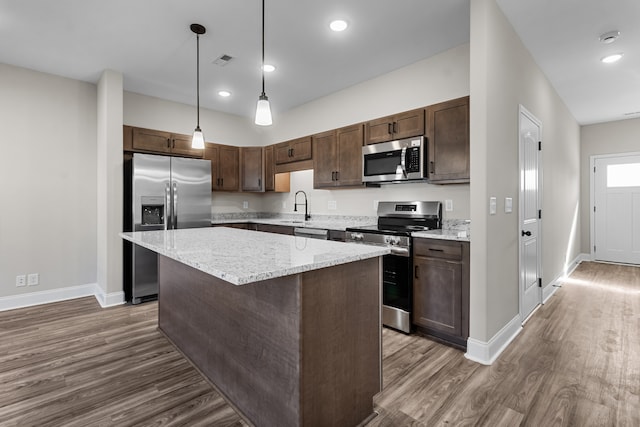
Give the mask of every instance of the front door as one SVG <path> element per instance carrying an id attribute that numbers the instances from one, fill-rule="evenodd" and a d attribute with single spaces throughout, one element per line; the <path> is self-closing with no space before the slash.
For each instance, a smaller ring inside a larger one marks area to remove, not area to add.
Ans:
<path id="1" fill-rule="evenodd" d="M 541 147 L 541 123 L 523 107 L 520 105 L 519 118 L 519 143 L 520 161 L 519 224 L 520 228 L 519 255 L 520 277 L 519 281 L 520 307 L 520 317 L 523 323 L 541 302 L 542 296 L 540 284 L 541 271 L 540 264 L 540 230 L 541 226 L 540 211 L 540 187 L 541 181 L 539 155 Z"/>
<path id="2" fill-rule="evenodd" d="M 593 254 L 595 260 L 602 261 L 636 264 L 640 264 L 640 155 L 622 155 L 613 157 L 609 156 L 596 158 L 594 162 L 594 239 Z"/>

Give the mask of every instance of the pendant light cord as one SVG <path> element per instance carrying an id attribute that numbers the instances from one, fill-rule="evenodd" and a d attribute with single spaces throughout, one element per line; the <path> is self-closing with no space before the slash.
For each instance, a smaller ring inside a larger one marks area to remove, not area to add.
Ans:
<path id="1" fill-rule="evenodd" d="M 197 34 L 197 127 L 199 130 L 199 34 Z"/>
<path id="2" fill-rule="evenodd" d="M 265 80 L 264 75 L 265 53 L 265 35 L 264 37 L 265 31 L 265 0 L 262 0 L 262 68 L 261 66 L 262 74 L 262 96 L 265 96 Z"/>

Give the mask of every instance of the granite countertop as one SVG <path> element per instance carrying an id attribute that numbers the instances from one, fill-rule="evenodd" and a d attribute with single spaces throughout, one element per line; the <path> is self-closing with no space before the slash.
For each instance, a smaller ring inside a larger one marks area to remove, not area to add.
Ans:
<path id="1" fill-rule="evenodd" d="M 415 238 L 427 238 L 447 240 L 452 240 L 470 242 L 470 237 L 468 232 L 464 231 L 449 229 L 441 229 L 437 230 L 432 230 L 416 232 L 412 232 L 411 236 Z"/>
<path id="2" fill-rule="evenodd" d="M 235 285 L 242 285 L 268 279 L 280 277 L 381 256 L 390 253 L 389 249 L 382 247 L 290 236 L 223 227 L 119 233 L 122 238 Z"/>

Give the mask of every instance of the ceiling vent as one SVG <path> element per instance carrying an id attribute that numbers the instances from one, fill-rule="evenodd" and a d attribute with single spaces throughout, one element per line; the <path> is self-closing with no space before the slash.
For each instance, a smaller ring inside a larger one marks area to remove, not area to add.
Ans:
<path id="1" fill-rule="evenodd" d="M 213 61 L 213 64 L 215 64 L 222 67 L 223 66 L 227 65 L 233 58 L 233 57 L 227 54 L 224 54 L 220 56 Z"/>

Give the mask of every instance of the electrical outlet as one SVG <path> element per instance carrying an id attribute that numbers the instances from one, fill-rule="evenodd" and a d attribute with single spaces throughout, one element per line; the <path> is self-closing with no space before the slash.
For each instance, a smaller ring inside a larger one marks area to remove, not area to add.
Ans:
<path id="1" fill-rule="evenodd" d="M 283 201 L 282 204 L 282 209 L 286 209 L 286 201 Z"/>
<path id="2" fill-rule="evenodd" d="M 16 287 L 21 287 L 26 286 L 26 284 L 27 280 L 26 275 L 20 275 L 16 276 Z"/>
<path id="3" fill-rule="evenodd" d="M 489 214 L 491 215 L 495 215 L 497 211 L 497 201 L 496 197 L 490 197 L 489 206 Z"/>
<path id="4" fill-rule="evenodd" d="M 33 274 L 28 274 L 27 279 L 27 285 L 30 286 L 35 286 L 39 284 L 39 274 L 37 273 L 31 273 Z"/>
<path id="5" fill-rule="evenodd" d="M 249 202 L 247 201 L 243 201 L 243 209 L 248 209 L 249 206 Z"/>
<path id="6" fill-rule="evenodd" d="M 453 201 L 451 200 L 445 200 L 445 211 L 449 211 L 447 212 L 453 211 Z"/>
<path id="7" fill-rule="evenodd" d="M 328 203 L 328 210 L 336 210 L 337 208 L 337 201 L 333 200 L 329 200 Z"/>

